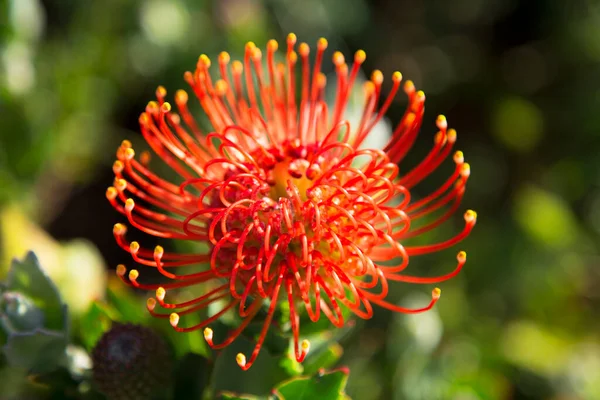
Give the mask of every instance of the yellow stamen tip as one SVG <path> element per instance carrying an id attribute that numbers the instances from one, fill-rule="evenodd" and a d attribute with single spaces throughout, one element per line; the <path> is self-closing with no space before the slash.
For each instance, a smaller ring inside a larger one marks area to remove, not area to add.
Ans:
<path id="1" fill-rule="evenodd" d="M 328 40 L 322 37 L 318 40 L 318 41 L 317 45 L 320 50 L 324 50 L 326 49 L 328 45 Z"/>
<path id="2" fill-rule="evenodd" d="M 181 89 L 179 90 L 177 90 L 175 94 L 175 100 L 177 104 L 186 104 L 188 100 L 188 95 L 186 91 Z"/>
<path id="3" fill-rule="evenodd" d="M 162 86 L 158 86 L 156 93 L 157 97 L 165 97 L 167 93 L 166 88 Z"/>
<path id="4" fill-rule="evenodd" d="M 287 37 L 287 42 L 292 45 L 296 43 L 297 39 L 296 35 L 293 33 L 289 33 Z"/>
<path id="5" fill-rule="evenodd" d="M 128 211 L 132 211 L 134 209 L 135 205 L 134 199 L 128 198 L 125 203 L 125 209 Z"/>
<path id="6" fill-rule="evenodd" d="M 247 50 L 251 50 L 255 48 L 256 48 L 256 46 L 254 42 L 250 41 L 246 43 L 246 48 Z"/>
<path id="7" fill-rule="evenodd" d="M 333 54 L 332 60 L 334 64 L 334 65 L 338 66 L 342 65 L 345 61 L 345 57 L 344 56 L 341 52 L 337 51 Z"/>
<path id="8" fill-rule="evenodd" d="M 450 143 L 454 143 L 455 142 L 457 137 L 457 133 L 455 129 L 449 129 L 447 132 L 447 138 Z"/>
<path id="9" fill-rule="evenodd" d="M 129 278 L 131 281 L 135 281 L 139 276 L 139 271 L 135 270 L 137 269 L 131 269 L 129 273 Z"/>
<path id="10" fill-rule="evenodd" d="M 156 290 L 155 294 L 156 298 L 160 301 L 163 301 L 165 297 L 166 293 L 166 290 L 162 287 L 158 287 Z"/>
<path id="11" fill-rule="evenodd" d="M 463 152 L 459 150 L 454 153 L 453 159 L 456 164 L 462 164 L 464 161 L 464 156 Z"/>
<path id="12" fill-rule="evenodd" d="M 400 82 L 402 79 L 402 75 L 399 71 L 395 71 L 392 75 L 392 81 L 395 82 Z"/>
<path id="13" fill-rule="evenodd" d="M 157 245 L 154 250 L 154 253 L 155 257 L 162 257 L 164 253 L 164 248 L 162 246 L 158 245 Z"/>
<path id="14" fill-rule="evenodd" d="M 171 104 L 168 102 L 164 102 L 161 107 L 161 111 L 164 113 L 169 113 L 171 110 Z"/>
<path id="15" fill-rule="evenodd" d="M 239 60 L 235 60 L 232 64 L 232 72 L 237 75 L 242 73 L 243 71 L 243 65 Z"/>
<path id="16" fill-rule="evenodd" d="M 383 73 L 379 70 L 374 70 L 372 73 L 371 80 L 377 85 L 381 85 L 384 79 Z"/>
<path id="17" fill-rule="evenodd" d="M 227 92 L 228 86 L 226 82 L 222 79 L 219 79 L 215 84 L 215 90 L 217 95 L 220 96 L 224 96 Z"/>
<path id="18" fill-rule="evenodd" d="M 471 210 L 467 210 L 464 215 L 465 221 L 468 222 L 475 222 L 477 218 L 477 214 L 475 211 Z"/>
<path id="19" fill-rule="evenodd" d="M 244 354 L 240 353 L 238 353 L 236 357 L 236 361 L 237 363 L 240 367 L 244 367 L 246 364 L 246 358 Z"/>
<path id="20" fill-rule="evenodd" d="M 124 179 L 116 179 L 115 182 L 115 186 L 117 190 L 121 192 L 125 190 L 127 187 L 127 181 Z"/>
<path id="21" fill-rule="evenodd" d="M 306 353 L 308 352 L 310 348 L 310 344 L 309 340 L 305 339 L 301 341 L 301 347 Z"/>
<path id="22" fill-rule="evenodd" d="M 117 174 L 122 172 L 124 168 L 122 161 L 118 160 L 116 160 L 113 164 L 113 172 Z"/>
<path id="23" fill-rule="evenodd" d="M 145 126 L 146 126 L 150 123 L 150 119 L 149 115 L 145 112 L 140 114 L 139 121 L 140 125 Z"/>
<path id="24" fill-rule="evenodd" d="M 424 101 L 426 97 L 424 92 L 421 90 L 419 90 L 416 94 L 418 98 L 422 101 Z"/>
<path id="25" fill-rule="evenodd" d="M 133 148 L 127 148 L 124 153 L 126 161 L 127 160 L 131 160 L 134 158 L 135 154 L 135 152 Z"/>
<path id="26" fill-rule="evenodd" d="M 362 64 L 366 59 L 366 53 L 361 49 L 356 52 L 355 55 L 354 59 L 356 63 Z"/>
<path id="27" fill-rule="evenodd" d="M 464 163 L 461 168 L 460 174 L 464 177 L 468 177 L 470 174 L 470 164 L 466 163 Z"/>
<path id="28" fill-rule="evenodd" d="M 289 55 L 289 61 L 291 64 L 295 64 L 297 61 L 298 56 L 296 52 L 295 51 L 291 51 Z"/>
<path id="29" fill-rule="evenodd" d="M 251 55 L 254 61 L 260 61 L 262 56 L 262 51 L 258 48 L 256 47 L 251 50 Z"/>
<path id="30" fill-rule="evenodd" d="M 300 44 L 298 50 L 299 54 L 304 57 L 309 55 L 310 52 L 310 48 L 308 44 L 303 42 L 303 43 Z"/>
<path id="31" fill-rule="evenodd" d="M 321 88 L 324 88 L 326 85 L 327 79 L 325 74 L 323 73 L 319 73 L 317 77 L 317 86 Z"/>
<path id="32" fill-rule="evenodd" d="M 127 270 L 125 266 L 126 265 L 120 264 L 116 266 L 116 274 L 121 277 L 125 276 Z"/>
<path id="33" fill-rule="evenodd" d="M 177 327 L 180 319 L 179 315 L 176 313 L 171 313 L 169 317 L 169 321 L 170 323 L 173 327 Z"/>
<path id="34" fill-rule="evenodd" d="M 132 241 L 130 244 L 130 249 L 131 253 L 137 253 L 139 251 L 140 247 L 139 243 L 136 241 Z"/>
<path id="35" fill-rule="evenodd" d="M 209 68 L 211 65 L 211 61 L 209 57 L 205 54 L 200 55 L 198 62 L 203 64 L 206 68 Z"/>
<path id="36" fill-rule="evenodd" d="M 230 54 L 224 51 L 219 54 L 219 62 L 223 64 L 228 64 L 230 61 Z"/>
<path id="37" fill-rule="evenodd" d="M 272 39 L 268 41 L 267 46 L 268 50 L 272 52 L 274 52 L 278 50 L 278 43 L 276 40 Z"/>
<path id="38" fill-rule="evenodd" d="M 123 140 L 121 143 L 121 147 L 126 148 L 131 148 L 132 146 L 131 142 L 128 140 Z"/>
<path id="39" fill-rule="evenodd" d="M 120 223 L 118 223 L 114 225 L 113 229 L 113 233 L 116 235 L 124 235 L 127 231 L 127 230 L 126 226 Z"/>
<path id="40" fill-rule="evenodd" d="M 146 107 L 146 111 L 151 114 L 153 114 L 157 112 L 159 107 L 158 103 L 155 101 L 149 101 Z"/>
<path id="41" fill-rule="evenodd" d="M 439 288 L 434 288 L 432 292 L 432 298 L 436 300 L 440 298 L 441 294 L 441 289 Z"/>
<path id="42" fill-rule="evenodd" d="M 207 328 L 204 329 L 203 334 L 206 341 L 211 341 L 213 338 L 213 331 L 212 329 L 207 327 Z"/>
<path id="43" fill-rule="evenodd" d="M 116 188 L 111 186 L 112 187 L 107 188 L 106 193 L 106 195 L 107 199 L 112 200 L 113 200 L 117 197 L 118 193 Z"/>
<path id="44" fill-rule="evenodd" d="M 457 256 L 457 260 L 460 262 L 465 262 L 467 257 L 467 255 L 465 251 L 460 251 Z"/>
<path id="45" fill-rule="evenodd" d="M 156 300 L 153 298 L 148 298 L 146 302 L 146 305 L 149 310 L 152 311 L 155 309 L 156 305 Z"/>
<path id="46" fill-rule="evenodd" d="M 447 120 L 445 116 L 444 115 L 440 115 L 437 117 L 436 124 L 439 129 L 447 129 Z"/>

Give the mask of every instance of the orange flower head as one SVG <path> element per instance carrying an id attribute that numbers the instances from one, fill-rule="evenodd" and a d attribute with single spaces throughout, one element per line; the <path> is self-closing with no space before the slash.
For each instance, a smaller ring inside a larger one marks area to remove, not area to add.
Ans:
<path id="1" fill-rule="evenodd" d="M 176 184 L 160 177 L 150 169 L 150 155 L 146 151 L 137 158 L 130 142 L 124 140 L 117 152 L 114 184 L 106 191 L 109 201 L 135 228 L 158 237 L 207 243 L 208 251 L 197 254 L 171 253 L 158 246 L 153 250 L 126 240 L 126 226 L 118 223 L 113 230 L 117 241 L 139 264 L 156 269 L 169 281 L 159 285 L 140 283 L 138 270 L 119 265 L 116 273 L 132 286 L 156 291 L 156 296 L 148 300 L 148 308 L 154 316 L 168 318 L 175 329 L 182 332 L 203 329 L 208 345 L 219 350 L 236 339 L 264 306 L 268 310 L 252 355 L 239 354 L 236 361 L 244 370 L 250 367 L 258 355 L 279 303 L 288 303 L 296 359 L 301 363 L 309 349 L 309 341 L 300 339 L 300 314 L 302 308 L 313 322 L 324 316 L 338 327 L 344 326 L 343 306 L 362 318 L 371 318 L 373 304 L 401 313 L 414 313 L 430 310 L 441 294 L 435 287 L 430 304 L 418 309 L 404 308 L 386 301 L 389 281 L 429 284 L 445 281 L 458 273 L 466 261 L 466 253 L 459 251 L 455 270 L 439 277 L 420 277 L 404 274 L 410 257 L 440 251 L 465 239 L 476 223 L 476 212 L 466 210 L 464 229 L 453 237 L 438 243 L 419 246 L 404 246 L 404 240 L 427 233 L 449 219 L 461 204 L 470 170 L 459 150 L 453 154 L 454 170 L 440 187 L 418 200 L 411 200 L 411 190 L 433 172 L 450 155 L 457 132 L 448 128 L 445 116 L 438 116 L 433 148 L 421 163 L 401 174 L 398 167 L 417 137 L 423 117 L 425 96 L 408 80 L 403 87 L 409 101 L 406 111 L 384 149 L 364 149 L 360 146 L 385 114 L 401 87 L 402 74 L 393 72 L 390 92 L 382 95 L 383 74 L 376 70 L 364 85 L 364 105 L 359 123 L 352 126 L 345 117 L 348 102 L 366 54 L 358 50 L 349 66 L 340 51 L 333 54 L 337 85 L 333 104 L 325 103 L 326 76 L 320 71 L 328 41 L 319 39 L 312 65 L 309 60 L 310 47 L 304 42 L 296 46 L 296 36 L 290 33 L 283 56 L 277 56 L 278 42 L 270 40 L 264 53 L 252 42 L 247 43 L 243 61 L 231 61 L 229 54 L 222 52 L 215 67 L 206 55 L 200 56 L 195 71 L 184 75 L 211 125 L 208 131 L 202 130 L 188 107 L 189 94 L 181 89 L 174 93 L 174 107 L 166 101 L 167 91 L 161 86 L 139 119 L 142 133 L 150 148 L 182 179 Z M 230 310 L 237 310 L 242 323 L 220 343 L 215 342 L 209 325 Z M 167 302 L 168 290 L 204 284 L 203 295 L 180 302 Z M 181 326 L 186 315 L 206 308 L 215 303 L 221 309 L 195 326 Z M 184 272 L 187 267 L 199 264 L 210 266 L 201 272 Z"/>

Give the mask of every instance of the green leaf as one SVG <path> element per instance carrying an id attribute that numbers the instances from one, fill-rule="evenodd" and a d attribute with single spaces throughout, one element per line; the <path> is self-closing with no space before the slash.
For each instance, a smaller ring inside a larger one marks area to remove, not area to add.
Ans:
<path id="1" fill-rule="evenodd" d="M 58 290 L 55 285 L 41 268 L 37 258 L 33 252 L 29 252 L 23 261 L 13 260 L 7 279 L 6 286 L 7 290 L 14 292 L 18 292 L 29 298 L 33 303 L 43 311 L 45 318 L 44 327 L 50 330 L 67 332 L 68 323 L 66 305 L 63 304 Z"/>
<path id="2" fill-rule="evenodd" d="M 33 373 L 41 373 L 50 371 L 60 365 L 65 356 L 65 351 L 67 343 L 67 339 L 64 333 L 40 329 L 29 333 L 18 333 L 10 335 L 2 349 L 7 361 L 9 365 L 25 369 Z"/>
<path id="3" fill-rule="evenodd" d="M 97 342 L 104 333 L 110 329 L 112 322 L 119 319 L 117 311 L 108 305 L 99 301 L 95 301 L 90 306 L 88 310 L 81 316 L 79 323 L 79 328 L 80 338 L 85 348 L 89 351 L 91 351 Z"/>
<path id="4" fill-rule="evenodd" d="M 325 369 L 333 367 L 339 360 L 343 354 L 343 347 L 338 343 L 332 343 L 321 351 L 319 352 L 309 352 L 307 358 L 304 362 L 304 373 L 308 375 L 314 374 L 323 368 Z"/>
<path id="5" fill-rule="evenodd" d="M 349 371 L 345 368 L 326 373 L 321 373 L 311 377 L 305 377 L 293 378 L 283 383 L 276 387 L 275 393 L 279 400 L 310 400 L 314 399 L 331 400 L 345 400 L 350 398 L 344 392 L 348 377 Z"/>
<path id="6" fill-rule="evenodd" d="M 293 348 L 290 346 L 288 354 L 281 358 L 279 365 L 281 369 L 282 369 L 291 377 L 301 375 L 304 371 L 304 367 L 302 363 L 297 362 L 295 357 Z"/>
<path id="7" fill-rule="evenodd" d="M 243 395 L 237 394 L 230 392 L 222 392 L 217 396 L 217 400 L 258 400 L 259 398 L 255 396 L 249 395 Z"/>
<path id="8" fill-rule="evenodd" d="M 140 297 L 136 296 L 124 285 L 119 281 L 113 281 L 108 284 L 107 293 L 108 303 L 117 313 L 117 317 L 119 321 L 145 325 L 151 317 L 145 306 L 145 302 Z"/>

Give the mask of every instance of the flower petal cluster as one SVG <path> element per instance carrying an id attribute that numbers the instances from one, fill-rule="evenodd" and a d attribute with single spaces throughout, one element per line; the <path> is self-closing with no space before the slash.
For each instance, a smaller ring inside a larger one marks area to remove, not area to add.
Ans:
<path id="1" fill-rule="evenodd" d="M 427 245 L 405 247 L 406 240 L 429 232 L 448 220 L 459 208 L 471 170 L 459 150 L 451 155 L 457 132 L 448 128 L 445 116 L 438 116 L 433 148 L 418 165 L 401 173 L 399 166 L 417 138 L 423 118 L 425 95 L 408 80 L 402 87 L 409 101 L 405 112 L 384 149 L 365 149 L 360 146 L 388 110 L 402 86 L 400 72 L 392 73 L 390 91 L 383 95 L 383 74 L 376 70 L 364 85 L 364 106 L 361 121 L 352 127 L 344 115 L 366 54 L 360 49 L 349 64 L 340 52 L 333 53 L 336 93 L 332 105 L 324 101 L 327 79 L 321 68 L 328 42 L 323 38 L 318 41 L 312 64 L 309 58 L 310 48 L 305 42 L 296 46 L 296 36 L 290 33 L 283 55 L 278 54 L 278 42 L 269 40 L 265 54 L 253 43 L 247 43 L 243 60 L 232 62 L 228 53 L 220 53 L 215 69 L 206 55 L 200 56 L 195 71 L 183 75 L 201 105 L 209 130 L 202 130 L 198 119 L 193 116 L 188 93 L 179 89 L 174 96 L 174 107 L 166 101 L 167 91 L 161 86 L 139 119 L 141 132 L 154 153 L 181 178 L 176 184 L 157 175 L 150 167 L 150 153 L 144 152 L 137 158 L 130 142 L 121 143 L 114 166 L 115 182 L 106 192 L 111 203 L 136 228 L 157 237 L 207 243 L 208 251 L 196 254 L 169 253 L 159 246 L 151 250 L 126 239 L 126 226 L 118 223 L 113 230 L 117 241 L 141 265 L 158 270 L 168 281 L 160 284 L 141 283 L 139 270 L 118 266 L 117 274 L 135 287 L 156 291 L 156 296 L 148 300 L 148 308 L 154 316 L 168 318 L 175 329 L 182 332 L 203 329 L 206 340 L 216 350 L 234 341 L 262 309 L 267 309 L 262 329 L 252 355 L 239 354 L 236 361 L 244 370 L 250 367 L 258 355 L 279 303 L 288 302 L 296 359 L 302 362 L 309 348 L 308 340 L 300 340 L 300 314 L 305 312 L 313 322 L 325 317 L 338 327 L 344 326 L 343 306 L 362 318 L 371 318 L 374 305 L 407 314 L 429 310 L 440 297 L 440 289 L 433 289 L 430 303 L 414 310 L 386 302 L 389 281 L 429 284 L 441 282 L 455 276 L 466 262 L 466 253 L 458 252 L 456 268 L 445 276 L 422 278 L 405 273 L 411 257 L 439 251 L 457 244 L 470 233 L 476 221 L 475 211 L 464 212 L 465 229 L 447 240 Z M 441 187 L 414 201 L 410 192 L 450 157 L 455 166 Z M 219 343 L 215 343 L 210 324 L 232 309 L 242 318 L 238 327 Z M 168 303 L 169 291 L 200 284 L 207 289 L 200 297 Z M 212 304 L 221 306 L 215 314 L 193 326 L 181 324 L 186 314 L 196 313 Z M 189 272 L 189 266 L 207 264 L 205 271 Z"/>

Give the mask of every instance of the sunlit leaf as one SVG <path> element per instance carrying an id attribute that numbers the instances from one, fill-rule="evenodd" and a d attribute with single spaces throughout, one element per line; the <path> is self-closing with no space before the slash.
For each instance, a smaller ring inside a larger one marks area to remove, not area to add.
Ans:
<path id="1" fill-rule="evenodd" d="M 349 371 L 346 369 L 341 369 L 326 373 L 321 373 L 311 377 L 293 378 L 277 386 L 275 393 L 280 400 L 309 400 L 313 399 L 334 400 L 344 400 L 349 399 L 344 391 L 348 378 Z"/>

